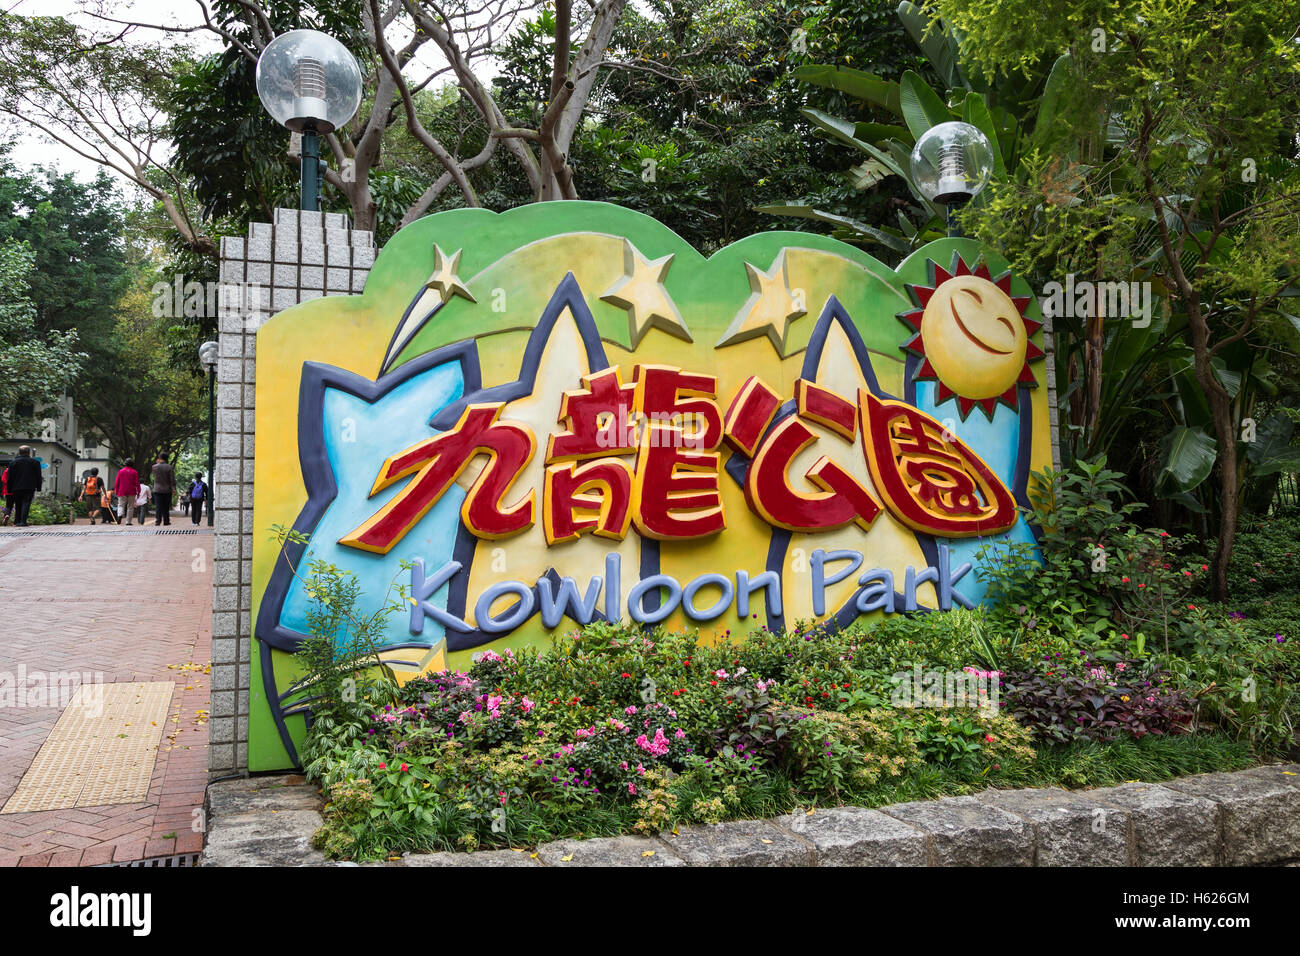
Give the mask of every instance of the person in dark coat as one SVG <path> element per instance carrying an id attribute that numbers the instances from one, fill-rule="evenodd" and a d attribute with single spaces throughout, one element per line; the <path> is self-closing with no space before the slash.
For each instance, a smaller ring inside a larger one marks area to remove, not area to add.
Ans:
<path id="1" fill-rule="evenodd" d="M 152 468 L 152 489 L 154 501 L 156 506 L 155 525 L 170 525 L 170 513 L 175 486 L 175 476 L 173 467 L 166 461 L 165 456 L 160 454 Z"/>
<path id="2" fill-rule="evenodd" d="M 31 456 L 31 447 L 24 445 L 19 448 L 18 455 L 9 465 L 8 471 L 7 490 L 14 500 L 14 526 L 19 527 L 26 527 L 31 505 L 36 492 L 42 487 L 43 477 L 40 463 Z"/>

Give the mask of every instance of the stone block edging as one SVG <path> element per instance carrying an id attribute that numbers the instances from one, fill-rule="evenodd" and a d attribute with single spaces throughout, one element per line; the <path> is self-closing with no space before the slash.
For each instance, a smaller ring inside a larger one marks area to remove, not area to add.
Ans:
<path id="1" fill-rule="evenodd" d="M 550 842 L 531 850 L 493 850 L 467 853 L 406 854 L 401 860 L 376 865 L 430 867 L 496 866 L 537 867 L 594 866 L 1157 866 L 1276 865 L 1300 859 L 1300 764 L 1263 766 L 1230 773 L 1210 773 L 1153 784 L 1139 782 L 1081 792 L 1053 788 L 998 791 L 872 808 L 844 807 L 798 811 L 778 818 L 688 826 L 652 837 L 626 836 Z M 320 792 L 298 775 L 229 780 L 210 785 L 207 794 L 207 844 L 199 865 L 356 865 L 332 863 L 310 845 L 312 834 L 322 825 Z"/>

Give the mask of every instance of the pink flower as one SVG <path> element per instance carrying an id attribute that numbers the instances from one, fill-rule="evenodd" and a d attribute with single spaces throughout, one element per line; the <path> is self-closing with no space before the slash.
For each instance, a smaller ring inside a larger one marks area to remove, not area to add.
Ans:
<path id="1" fill-rule="evenodd" d="M 662 727 L 656 728 L 655 737 L 651 741 L 645 733 L 640 735 L 635 739 L 639 747 L 656 756 L 662 756 L 668 752 L 670 744 L 664 735 Z"/>
<path id="2" fill-rule="evenodd" d="M 682 739 L 686 736 L 683 730 L 679 729 L 676 730 L 674 735 L 676 739 Z"/>
<path id="3" fill-rule="evenodd" d="M 524 711 L 525 714 L 529 713 L 536 707 L 535 703 L 525 696 L 522 699 L 520 705 Z"/>
<path id="4" fill-rule="evenodd" d="M 625 708 L 625 714 L 630 715 L 636 714 L 638 709 L 635 705 Z"/>
<path id="5" fill-rule="evenodd" d="M 636 795 L 637 791 L 636 785 L 633 783 L 628 783 L 628 793 L 631 795 Z"/>

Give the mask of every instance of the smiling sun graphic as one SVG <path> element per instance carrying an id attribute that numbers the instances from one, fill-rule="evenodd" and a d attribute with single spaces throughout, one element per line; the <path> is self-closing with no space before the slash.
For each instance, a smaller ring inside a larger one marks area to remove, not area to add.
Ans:
<path id="1" fill-rule="evenodd" d="M 935 406 L 956 397 L 963 421 L 978 404 L 991 421 L 999 401 L 1017 411 L 1019 386 L 1037 387 L 1029 363 L 1042 358 L 1045 353 L 1029 339 L 1043 324 L 1023 316 L 1031 297 L 1011 295 L 1011 272 L 992 279 L 987 265 L 980 262 L 973 271 L 956 253 L 948 270 L 929 260 L 930 286 L 906 286 L 918 307 L 897 316 L 917 333 L 901 347 L 921 359 L 914 379 L 936 381 Z"/>

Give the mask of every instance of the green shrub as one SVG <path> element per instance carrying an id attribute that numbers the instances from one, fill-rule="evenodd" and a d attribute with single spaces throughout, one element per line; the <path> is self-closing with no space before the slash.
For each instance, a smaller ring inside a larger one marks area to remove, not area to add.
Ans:
<path id="1" fill-rule="evenodd" d="M 69 523 L 70 508 L 67 504 L 52 498 L 34 500 L 31 505 L 27 521 L 29 525 L 40 525 L 44 526 Z"/>

